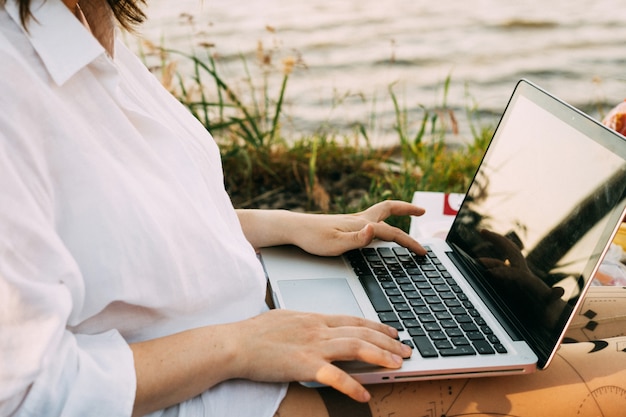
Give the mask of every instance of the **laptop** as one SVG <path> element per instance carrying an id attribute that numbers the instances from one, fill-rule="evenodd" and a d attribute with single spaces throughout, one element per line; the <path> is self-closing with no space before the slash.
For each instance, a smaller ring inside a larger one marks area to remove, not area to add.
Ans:
<path id="1" fill-rule="evenodd" d="M 401 341 L 413 347 L 413 353 L 400 369 L 388 369 L 354 361 L 339 364 L 363 384 L 431 379 L 523 374 L 546 368 L 554 356 L 610 243 L 626 213 L 626 139 L 528 81 L 522 80 L 517 83 L 488 148 L 445 239 L 433 239 L 419 242 L 429 250 L 427 256 L 419 256 L 393 243 L 377 242 L 361 250 L 354 250 L 338 257 L 316 257 L 290 245 L 263 249 L 260 254 L 277 308 L 333 314 L 349 314 L 383 322 L 398 328 Z"/>

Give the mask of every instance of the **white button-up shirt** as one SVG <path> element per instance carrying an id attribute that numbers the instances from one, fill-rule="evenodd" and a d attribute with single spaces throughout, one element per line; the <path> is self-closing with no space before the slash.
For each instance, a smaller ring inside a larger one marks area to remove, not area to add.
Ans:
<path id="1" fill-rule="evenodd" d="M 21 26 L 15 0 L 8 0 L 0 11 L 0 417 L 16 412 L 18 416 L 122 416 L 131 414 L 136 384 L 132 355 L 128 343 L 150 339 L 199 326 L 245 319 L 264 311 L 265 280 L 261 266 L 245 237 L 225 190 L 217 146 L 201 124 L 187 112 L 119 41 L 113 59 L 60 0 L 34 0 L 28 34 Z M 167 415 L 240 415 L 271 416 L 285 391 L 285 384 L 264 384 L 232 380 L 166 412 Z"/>

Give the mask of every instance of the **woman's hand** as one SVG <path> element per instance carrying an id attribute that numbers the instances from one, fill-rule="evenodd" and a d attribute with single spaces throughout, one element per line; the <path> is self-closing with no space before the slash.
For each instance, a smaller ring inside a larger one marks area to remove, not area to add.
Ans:
<path id="1" fill-rule="evenodd" d="M 130 345 L 134 355 L 137 383 L 134 415 L 141 415 L 173 405 L 192 397 L 224 381 L 239 378 L 270 382 L 314 381 L 333 387 L 358 401 L 369 401 L 369 394 L 363 386 L 333 363 L 356 360 L 391 368 L 400 368 L 403 357 L 411 356 L 411 349 L 397 340 L 397 331 L 385 325 L 356 317 L 323 315 L 282 310 L 272 310 L 258 316 L 238 322 L 195 328 L 179 333 Z"/>
<path id="2" fill-rule="evenodd" d="M 262 381 L 314 381 L 331 386 L 358 401 L 369 401 L 369 393 L 362 385 L 338 367 L 332 362 L 357 360 L 389 368 L 399 368 L 402 363 L 402 358 L 410 356 L 412 349 L 396 340 L 397 331 L 385 325 L 356 317 L 323 315 L 282 310 L 273 310 L 254 318 L 234 324 L 229 332 L 229 341 L 237 350 L 232 362 L 234 377 Z"/>
<path id="3" fill-rule="evenodd" d="M 353 214 L 335 214 L 329 215 L 298 213 L 279 210 L 239 210 L 238 214 L 244 231 L 249 241 L 257 248 L 285 244 L 294 244 L 312 254 L 324 256 L 338 255 L 352 249 L 365 246 L 375 239 L 395 242 L 419 254 L 425 254 L 423 247 L 406 233 L 384 222 L 390 215 L 403 216 L 419 216 L 425 213 L 424 209 L 407 202 L 387 200 L 376 204 L 361 212 Z"/>
<path id="4" fill-rule="evenodd" d="M 419 254 L 426 253 L 421 245 L 403 231 L 384 222 L 390 215 L 405 216 L 409 215 L 418 216 L 424 214 L 424 210 L 412 204 L 400 201 L 392 201 L 388 200 L 374 205 L 359 213 L 344 215 L 321 215 L 303 218 L 293 236 L 295 244 L 308 252 L 318 255 L 338 255 L 352 249 L 366 246 L 375 239 L 395 242 Z"/>

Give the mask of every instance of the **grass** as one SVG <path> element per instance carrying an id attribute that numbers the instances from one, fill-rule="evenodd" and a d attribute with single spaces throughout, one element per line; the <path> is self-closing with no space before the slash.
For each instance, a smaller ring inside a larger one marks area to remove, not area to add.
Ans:
<path id="1" fill-rule="evenodd" d="M 463 192 L 471 179 L 492 134 L 492 127 L 479 125 L 475 120 L 476 108 L 465 108 L 472 139 L 468 145 L 451 146 L 446 138 L 459 129 L 456 114 L 446 103 L 451 81 L 449 76 L 443 83 L 442 103 L 430 108 L 419 106 L 419 116 L 412 116 L 415 111 L 400 103 L 392 85 L 387 89 L 393 105 L 395 117 L 393 129 L 397 135 L 397 143 L 384 148 L 371 147 L 365 122 L 359 125 L 352 134 L 336 135 L 327 132 L 286 138 L 281 132 L 285 97 L 291 73 L 298 64 L 298 60 L 288 56 L 281 59 L 282 67 L 276 68 L 276 50 L 268 51 L 259 43 L 254 71 L 250 67 L 250 58 L 240 57 L 245 75 L 243 79 L 226 79 L 210 46 L 193 55 L 151 46 L 143 49 L 145 59 L 157 57 L 157 63 L 150 68 L 160 76 L 164 84 L 213 135 L 220 147 L 225 176 L 225 185 L 236 207 L 249 208 L 262 207 L 283 208 L 328 213 L 355 212 L 383 199 L 397 199 L 411 201 L 414 191 Z M 408 219 L 389 219 L 389 223 L 408 229 Z"/>

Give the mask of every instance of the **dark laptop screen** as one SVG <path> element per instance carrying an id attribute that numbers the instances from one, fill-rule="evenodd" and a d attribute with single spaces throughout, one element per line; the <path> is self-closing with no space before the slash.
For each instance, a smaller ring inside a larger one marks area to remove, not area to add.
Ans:
<path id="1" fill-rule="evenodd" d="M 497 295 L 495 301 L 507 314 L 517 320 L 518 327 L 536 350 L 542 367 L 567 324 L 568 319 L 606 246 L 623 214 L 626 184 L 626 142 L 621 137 L 522 80 L 516 89 L 448 236 L 448 242 L 470 257 L 470 262 L 479 273 L 480 286 Z"/>

